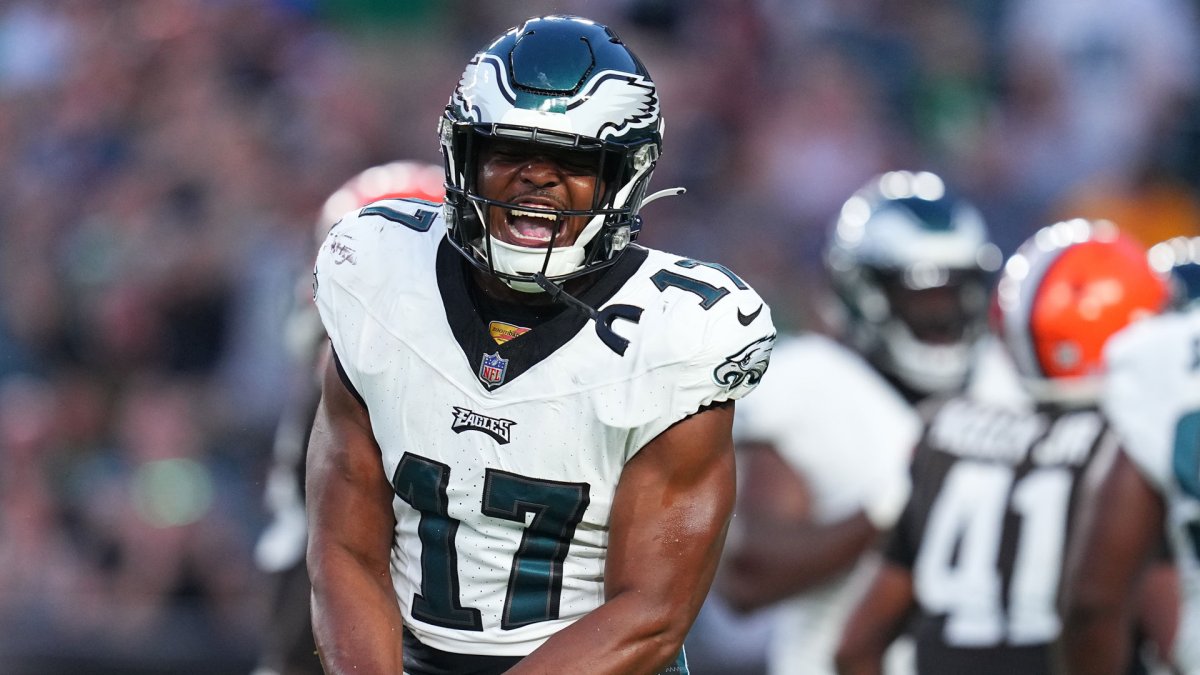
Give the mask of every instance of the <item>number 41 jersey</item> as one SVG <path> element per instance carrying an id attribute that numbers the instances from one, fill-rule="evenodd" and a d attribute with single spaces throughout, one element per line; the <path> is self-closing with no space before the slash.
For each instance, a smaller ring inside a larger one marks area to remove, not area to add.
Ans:
<path id="1" fill-rule="evenodd" d="M 754 388 L 766 370 L 775 333 L 767 306 L 741 279 L 723 267 L 633 246 L 578 298 L 598 311 L 594 321 L 573 308 L 499 345 L 475 311 L 468 293 L 469 271 L 461 255 L 447 242 L 438 204 L 389 199 L 369 206 L 336 224 L 320 250 L 315 271 L 317 304 L 345 378 L 367 407 L 387 478 L 394 488 L 395 538 L 392 553 L 393 583 L 406 625 L 424 645 L 447 652 L 521 656 L 603 602 L 610 508 L 624 464 L 666 428 L 706 406 L 741 397 Z"/>
<path id="2" fill-rule="evenodd" d="M 914 629 L 918 672 L 927 675 L 1020 673 L 1030 675 L 1050 672 L 1049 645 L 1056 639 L 1062 626 L 1055 606 L 1077 480 L 1102 447 L 1112 448 L 1114 439 L 1101 415 L 1094 409 L 1017 409 L 960 397 L 946 402 L 934 412 L 913 460 L 913 490 L 910 501 L 889 540 L 885 554 L 891 562 L 911 570 L 919 612 Z"/>

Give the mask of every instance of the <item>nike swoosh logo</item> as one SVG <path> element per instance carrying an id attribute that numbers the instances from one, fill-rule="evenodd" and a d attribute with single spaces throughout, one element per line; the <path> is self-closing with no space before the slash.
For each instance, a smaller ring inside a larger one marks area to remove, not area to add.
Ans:
<path id="1" fill-rule="evenodd" d="M 762 303 L 756 310 L 749 314 L 743 314 L 739 308 L 737 312 L 737 317 L 740 324 L 744 326 L 748 326 L 758 317 L 762 310 L 764 305 Z"/>

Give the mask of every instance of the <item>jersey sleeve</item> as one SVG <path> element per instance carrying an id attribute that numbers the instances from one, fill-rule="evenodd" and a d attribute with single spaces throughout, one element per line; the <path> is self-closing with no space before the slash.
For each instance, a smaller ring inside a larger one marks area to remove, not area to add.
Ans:
<path id="1" fill-rule="evenodd" d="M 399 270 L 417 267 L 423 249 L 428 248 L 442 235 L 439 227 L 432 227 L 440 222 L 424 203 L 410 200 L 384 200 L 347 214 L 332 227 L 319 249 L 314 269 L 314 298 L 322 324 L 342 367 L 342 372 L 356 390 L 361 391 L 360 354 L 369 347 L 374 315 L 397 311 L 397 306 L 404 302 L 403 295 L 388 289 L 405 287 L 394 278 Z"/>
<path id="2" fill-rule="evenodd" d="M 1172 482 L 1175 434 L 1182 418 L 1200 408 L 1200 368 L 1197 363 L 1196 340 L 1200 338 L 1200 312 L 1192 311 L 1189 315 L 1169 314 L 1137 322 L 1114 337 L 1105 350 L 1107 375 L 1102 400 L 1102 409 L 1119 436 L 1124 451 L 1134 464 L 1157 489 L 1165 491 Z"/>
<path id="3" fill-rule="evenodd" d="M 744 398 L 757 387 L 767 372 L 776 336 L 770 309 L 758 294 L 739 279 L 741 286 L 706 309 L 686 296 L 664 315 L 663 330 L 673 333 L 667 339 L 677 345 L 673 349 L 678 353 L 677 364 L 673 371 L 670 399 L 664 412 L 636 431 L 632 440 L 635 448 L 639 448 L 673 424 L 710 405 Z M 690 273 L 706 279 L 712 276 L 712 282 L 729 284 L 729 280 L 721 271 L 697 268 Z"/>

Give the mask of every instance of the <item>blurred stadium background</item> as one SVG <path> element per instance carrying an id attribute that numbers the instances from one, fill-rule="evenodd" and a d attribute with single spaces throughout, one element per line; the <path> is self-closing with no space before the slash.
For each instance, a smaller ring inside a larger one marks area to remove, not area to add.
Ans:
<path id="1" fill-rule="evenodd" d="M 688 195 L 647 207 L 643 242 L 702 259 L 717 259 L 744 275 L 772 304 L 782 328 L 820 328 L 821 244 L 836 207 L 872 174 L 893 168 L 933 169 L 982 207 L 1004 252 L 1059 216 L 1109 217 L 1145 243 L 1200 233 L 1200 125 L 1197 2 L 1180 0 L 527 0 L 0 0 L 0 673 L 247 673 L 253 666 L 265 614 L 264 587 L 250 555 L 266 518 L 261 497 L 273 431 L 288 391 L 300 377 L 284 353 L 284 320 L 298 277 L 310 263 L 312 228 L 321 202 L 341 183 L 368 166 L 402 158 L 439 162 L 434 124 L 469 56 L 488 39 L 530 14 L 576 13 L 607 22 L 641 55 L 660 87 L 668 128 L 656 186 L 687 186 Z"/>

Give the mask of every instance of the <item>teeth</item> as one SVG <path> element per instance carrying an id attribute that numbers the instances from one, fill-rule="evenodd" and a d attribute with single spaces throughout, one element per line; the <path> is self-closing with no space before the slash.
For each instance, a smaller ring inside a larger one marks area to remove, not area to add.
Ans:
<path id="1" fill-rule="evenodd" d="M 511 217 L 528 217 L 541 218 L 553 221 L 557 221 L 557 215 L 550 213 L 512 209 L 510 212 Z"/>

